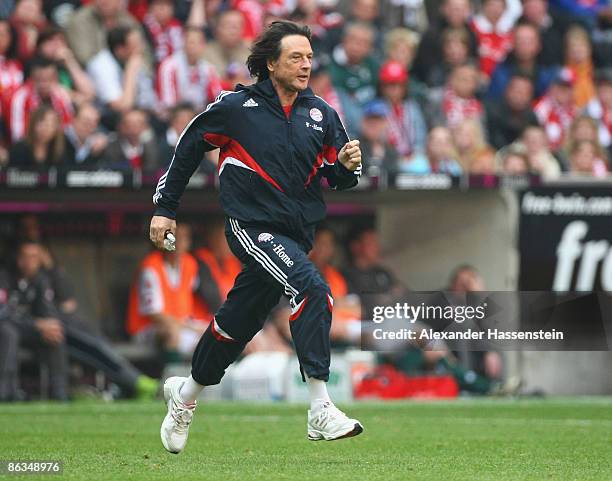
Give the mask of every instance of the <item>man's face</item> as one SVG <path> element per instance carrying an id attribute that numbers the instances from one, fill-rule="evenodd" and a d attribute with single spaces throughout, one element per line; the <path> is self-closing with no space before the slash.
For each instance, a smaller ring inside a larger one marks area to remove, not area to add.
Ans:
<path id="1" fill-rule="evenodd" d="M 528 21 L 533 23 L 539 25 L 546 15 L 548 8 L 548 4 L 546 0 L 523 0 L 523 13 L 525 17 Z"/>
<path id="2" fill-rule="evenodd" d="M 121 135 L 133 144 L 139 143 L 142 135 L 145 131 L 147 127 L 147 120 L 144 113 L 140 111 L 132 111 L 125 114 L 120 126 Z"/>
<path id="3" fill-rule="evenodd" d="M 497 23 L 501 17 L 505 9 L 505 0 L 488 0 L 483 6 L 482 8 L 484 16 L 492 23 Z"/>
<path id="4" fill-rule="evenodd" d="M 568 108 L 574 104 L 574 90 L 572 86 L 567 84 L 554 84 L 551 86 L 550 93 L 554 100 L 561 105 Z"/>
<path id="5" fill-rule="evenodd" d="M 443 15 L 446 20 L 451 26 L 456 27 L 462 26 L 469 16 L 470 14 L 470 5 L 468 0 L 447 0 L 443 5 L 442 10 Z"/>
<path id="6" fill-rule="evenodd" d="M 17 258 L 17 267 L 21 275 L 27 278 L 32 278 L 37 274 L 41 266 L 41 254 L 39 246 L 35 244 L 24 244 L 20 249 Z"/>
<path id="7" fill-rule="evenodd" d="M 116 17 L 121 9 L 121 0 L 96 0 L 95 7 L 99 14 L 104 18 Z"/>
<path id="8" fill-rule="evenodd" d="M 354 65 L 360 64 L 372 51 L 373 35 L 371 31 L 362 27 L 354 27 L 348 31 L 343 41 L 343 45 L 347 58 L 349 64 Z"/>
<path id="9" fill-rule="evenodd" d="M 470 98 L 474 95 L 478 86 L 478 71 L 474 68 L 470 66 L 462 66 L 455 69 L 452 74 L 450 80 L 450 84 L 452 88 L 456 93 L 458 95 L 463 98 Z"/>
<path id="10" fill-rule="evenodd" d="M 216 30 L 216 39 L 221 45 L 227 48 L 234 48 L 241 44 L 244 25 L 244 20 L 242 16 L 239 12 L 230 12 L 222 15 Z"/>
<path id="11" fill-rule="evenodd" d="M 279 58 L 275 61 L 267 63 L 270 70 L 270 76 L 282 87 L 287 91 L 298 92 L 307 88 L 312 65 L 313 52 L 309 40 L 305 37 L 301 35 L 290 35 L 284 37 L 281 41 L 281 52 Z"/>
<path id="12" fill-rule="evenodd" d="M 186 33 L 185 38 L 185 45 L 184 47 L 186 56 L 191 62 L 195 62 L 201 58 L 204 53 L 206 46 L 203 32 L 200 32 L 191 30 Z"/>
<path id="13" fill-rule="evenodd" d="M 155 19 L 162 25 L 166 25 L 170 21 L 174 15 L 174 10 L 173 3 L 168 1 L 157 1 L 152 3 L 150 7 L 150 12 Z"/>
<path id="14" fill-rule="evenodd" d="M 361 21 L 368 22 L 375 20 L 378 15 L 379 7 L 378 0 L 353 0 L 352 5 L 352 13 L 355 18 Z"/>
<path id="15" fill-rule="evenodd" d="M 47 67 L 34 69 L 32 76 L 35 89 L 40 96 L 45 99 L 49 97 L 53 88 L 57 82 L 57 72 L 55 66 L 49 66 Z"/>
<path id="16" fill-rule="evenodd" d="M 90 106 L 85 106 L 87 107 L 82 107 L 74 121 L 74 127 L 78 134 L 85 138 L 88 137 L 94 133 L 98 127 L 100 117 L 98 111 L 94 107 Z"/>
<path id="17" fill-rule="evenodd" d="M 522 78 L 515 78 L 510 81 L 506 91 L 506 100 L 512 111 L 522 111 L 528 109 L 532 100 L 533 90 L 532 84 L 529 80 Z"/>
<path id="18" fill-rule="evenodd" d="M 185 128 L 194 116 L 196 114 L 190 110 L 185 109 L 176 113 L 171 122 L 171 126 L 177 134 L 180 134 Z"/>
<path id="19" fill-rule="evenodd" d="M 541 48 L 539 35 L 535 28 L 529 25 L 522 25 L 515 30 L 515 39 L 514 54 L 519 61 L 534 61 L 539 53 Z"/>

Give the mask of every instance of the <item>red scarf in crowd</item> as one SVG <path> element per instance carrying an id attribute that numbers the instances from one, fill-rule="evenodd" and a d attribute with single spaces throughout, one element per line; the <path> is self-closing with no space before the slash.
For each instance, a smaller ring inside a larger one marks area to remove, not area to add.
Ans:
<path id="1" fill-rule="evenodd" d="M 448 88 L 444 92 L 442 104 L 442 110 L 447 123 L 448 127 L 452 128 L 459 124 L 464 120 L 474 118 L 480 120 L 483 114 L 483 107 L 480 101 L 474 97 L 466 98 L 459 97 L 452 89 Z"/>

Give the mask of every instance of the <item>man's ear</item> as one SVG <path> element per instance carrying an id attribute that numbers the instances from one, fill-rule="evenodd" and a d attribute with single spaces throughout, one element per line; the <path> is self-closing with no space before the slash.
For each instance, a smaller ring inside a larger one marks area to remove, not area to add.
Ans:
<path id="1" fill-rule="evenodd" d="M 275 64 L 276 62 L 269 60 L 267 60 L 267 67 L 269 72 L 273 72 L 275 68 Z"/>

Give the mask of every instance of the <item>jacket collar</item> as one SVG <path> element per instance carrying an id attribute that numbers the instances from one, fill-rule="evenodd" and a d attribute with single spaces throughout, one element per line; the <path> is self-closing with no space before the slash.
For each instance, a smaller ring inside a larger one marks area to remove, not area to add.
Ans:
<path id="1" fill-rule="evenodd" d="M 251 85 L 246 86 L 241 84 L 236 84 L 236 91 L 248 91 L 254 94 L 257 94 L 262 96 L 273 100 L 278 99 L 278 95 L 269 78 Z M 302 98 L 315 98 L 314 94 L 310 87 L 307 87 L 306 89 L 298 93 L 296 101 Z"/>

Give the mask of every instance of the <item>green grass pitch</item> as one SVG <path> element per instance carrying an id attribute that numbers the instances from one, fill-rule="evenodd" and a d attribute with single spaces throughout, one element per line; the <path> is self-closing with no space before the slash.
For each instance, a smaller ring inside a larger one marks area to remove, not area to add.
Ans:
<path id="1" fill-rule="evenodd" d="M 165 453 L 159 439 L 159 426 L 165 411 L 163 403 L 117 402 L 79 402 L 64 405 L 40 403 L 0 406 L 0 459 L 58 459 L 64 462 L 64 475 L 11 476 L 10 479 L 131 480 L 171 480 L 276 481 L 393 480 L 538 481 L 549 480 L 612 481 L 612 398 L 513 401 L 489 399 L 436 402 L 364 403 L 340 407 L 363 422 L 366 431 L 360 437 L 333 442 L 310 442 L 306 440 L 306 406 L 277 404 L 200 403 L 186 450 L 180 455 Z"/>

